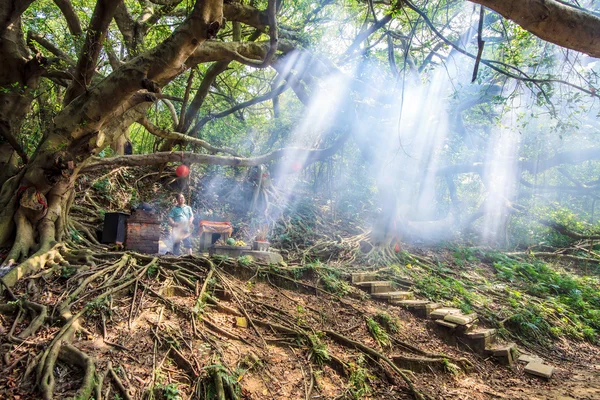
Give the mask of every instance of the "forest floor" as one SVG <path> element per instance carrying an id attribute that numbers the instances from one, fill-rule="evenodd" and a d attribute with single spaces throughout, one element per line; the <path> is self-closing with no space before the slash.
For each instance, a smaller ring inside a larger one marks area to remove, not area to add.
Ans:
<path id="1" fill-rule="evenodd" d="M 525 374 L 521 362 L 507 367 L 445 343 L 432 324 L 397 306 L 374 300 L 348 285 L 343 296 L 317 288 L 322 276 L 311 269 L 285 275 L 285 268 L 249 265 L 230 260 L 216 263 L 213 269 L 206 269 L 206 259 L 194 257 L 163 257 L 156 272 L 145 274 L 137 284 L 114 294 L 108 302 L 93 304 L 92 286 L 72 306 L 73 313 L 86 308 L 82 328 L 73 341 L 74 345 L 94 360 L 98 371 L 104 370 L 110 362 L 130 398 L 149 398 L 152 392 L 159 399 L 191 398 L 194 392 L 201 398 L 215 398 L 213 380 L 216 371 L 240 398 L 257 399 L 413 398 L 412 393 L 401 378 L 388 365 L 364 352 L 343 344 L 323 332 L 333 331 L 390 357 L 394 355 L 421 356 L 402 345 L 407 344 L 427 353 L 440 355 L 447 361 L 436 365 L 414 363 L 408 376 L 419 392 L 432 399 L 600 399 L 600 353 L 598 348 L 586 342 L 563 340 L 539 355 L 556 368 L 554 376 L 548 381 Z M 8 339 L 8 330 L 15 336 L 29 325 L 28 317 L 15 322 L 15 316 L 6 314 L 1 317 L 0 341 L 5 352 L 0 377 L 0 399 L 27 399 L 42 398 L 26 374 L 26 368 L 39 349 L 44 347 L 60 328 L 59 324 L 46 326 L 25 342 L 14 346 Z M 14 289 L 15 295 L 52 308 L 61 302 L 77 281 L 57 271 L 40 279 L 22 280 Z M 53 398 L 61 399 L 75 396 L 83 378 L 82 369 L 60 361 L 55 366 L 56 385 Z M 389 344 L 380 343 L 367 327 L 367 319 L 381 320 L 382 315 L 388 315 L 398 328 L 388 331 Z M 191 269 L 198 278 L 195 285 L 182 284 L 166 267 L 176 262 Z M 102 399 L 127 399 L 116 384 L 104 381 Z M 243 314 L 250 318 L 248 326 L 239 326 L 235 320 Z M 125 255 L 106 253 L 106 259 L 118 260 Z M 463 359 L 468 360 L 472 368 L 461 368 Z"/>

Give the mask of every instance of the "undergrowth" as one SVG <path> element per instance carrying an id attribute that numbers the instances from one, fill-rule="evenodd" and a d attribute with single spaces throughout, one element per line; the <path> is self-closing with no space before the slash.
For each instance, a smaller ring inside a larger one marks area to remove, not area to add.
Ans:
<path id="1" fill-rule="evenodd" d="M 355 399 L 360 399 L 371 394 L 371 389 L 368 381 L 374 377 L 369 374 L 368 369 L 364 367 L 365 362 L 364 357 L 361 355 L 357 357 L 356 362 L 352 362 L 348 363 L 350 372 L 349 377 L 349 386 L 348 390 L 351 396 Z"/>
<path id="2" fill-rule="evenodd" d="M 323 335 L 322 333 L 316 333 L 318 334 L 308 335 L 309 345 L 309 349 L 310 353 L 309 356 L 309 360 L 312 360 L 319 365 L 323 365 L 323 363 L 330 360 L 330 356 L 326 344 L 321 340 Z"/>
<path id="3" fill-rule="evenodd" d="M 368 330 L 371 335 L 375 340 L 381 347 L 386 347 L 390 346 L 390 339 L 385 329 L 383 329 L 381 325 L 371 318 L 368 318 L 366 321 Z"/>
<path id="4" fill-rule="evenodd" d="M 398 318 L 392 316 L 384 312 L 382 312 L 375 315 L 374 320 L 378 323 L 388 332 L 392 334 L 397 334 L 400 330 L 400 322 Z"/>
<path id="5" fill-rule="evenodd" d="M 564 271 L 553 265 L 533 258 L 517 259 L 500 252 L 491 252 L 473 248 L 462 248 L 452 247 L 446 264 L 439 262 L 428 269 L 406 266 L 394 268 L 395 272 L 410 276 L 421 295 L 432 300 L 451 304 L 465 313 L 477 312 L 483 320 L 496 325 L 502 334 L 528 342 L 548 346 L 553 339 L 564 337 L 597 343 L 600 332 L 600 282 L 596 276 L 581 277 Z"/>
<path id="6" fill-rule="evenodd" d="M 517 329 L 526 332 L 533 329 L 536 333 L 546 338 L 564 335 L 577 339 L 584 339 L 597 344 L 600 331 L 600 282 L 597 277 L 580 277 L 561 271 L 554 270 L 550 265 L 539 260 L 534 259 L 523 261 L 514 260 L 502 254 L 498 254 L 493 265 L 499 278 L 504 281 L 510 282 L 520 288 L 522 292 L 515 290 L 510 291 L 509 304 L 517 311 L 507 322 L 516 325 Z M 525 293 L 535 298 L 526 298 L 521 293 Z M 543 302 L 536 301 L 543 298 Z"/>

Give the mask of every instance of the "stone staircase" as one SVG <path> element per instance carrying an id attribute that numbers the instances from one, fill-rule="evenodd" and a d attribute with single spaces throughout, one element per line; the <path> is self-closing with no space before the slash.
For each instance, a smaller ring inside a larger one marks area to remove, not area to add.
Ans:
<path id="1" fill-rule="evenodd" d="M 370 294 L 373 299 L 386 300 L 393 304 L 397 304 L 399 302 L 414 299 L 414 294 L 409 291 L 398 291 L 394 289 L 394 284 L 389 281 L 385 281 L 377 280 L 377 275 L 372 273 L 360 273 L 351 275 L 352 283 L 360 288 Z"/>
<path id="2" fill-rule="evenodd" d="M 399 291 L 393 282 L 380 280 L 377 273 L 351 273 L 351 283 L 370 294 L 372 298 L 385 301 L 405 308 L 418 317 L 430 320 L 440 334 L 446 342 L 485 357 L 492 357 L 503 365 L 512 365 L 516 360 L 518 353 L 516 343 L 503 343 L 498 339 L 496 329 L 489 329 L 478 326 L 478 318 L 476 314 L 463 314 L 459 309 L 444 307 L 440 304 L 424 300 L 415 299 L 414 293 L 407 290 L 408 286 Z M 550 379 L 553 367 L 544 364 L 537 357 L 533 362 L 541 365 L 544 375 L 533 372 L 535 365 L 528 361 L 528 357 L 520 356 L 519 361 L 529 362 L 524 371 Z"/>

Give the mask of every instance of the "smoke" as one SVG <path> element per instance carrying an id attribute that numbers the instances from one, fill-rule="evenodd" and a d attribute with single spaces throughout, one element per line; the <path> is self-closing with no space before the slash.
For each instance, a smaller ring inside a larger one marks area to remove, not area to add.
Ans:
<path id="1" fill-rule="evenodd" d="M 477 242 L 492 245 L 505 245 L 507 228 L 516 205 L 522 203 L 533 209 L 569 199 L 548 188 L 563 182 L 554 171 L 522 171 L 520 162 L 535 157 L 539 160 L 561 151 L 597 145 L 600 125 L 597 120 L 598 104 L 592 99 L 558 85 L 525 83 L 499 75 L 494 77 L 486 66 L 480 65 L 478 81 L 472 82 L 474 60 L 459 53 L 442 49 L 432 56 L 428 68 L 418 72 L 409 61 L 398 74 L 391 73 L 388 64 L 373 56 L 347 58 L 342 69 L 336 68 L 322 56 L 311 55 L 307 52 L 293 52 L 279 62 L 277 84 L 301 85 L 294 90 L 308 94 L 302 114 L 288 134 L 282 136 L 276 147 L 325 148 L 340 134 L 350 132 L 352 138 L 328 166 L 331 201 L 344 193 L 346 203 L 352 203 L 351 190 L 355 190 L 353 210 L 365 210 L 365 203 L 380 216 L 372 222 L 375 233 L 382 239 L 397 236 L 435 242 L 455 238 L 458 232 L 474 232 Z M 316 173 L 324 169 L 322 164 L 308 168 L 305 153 L 297 153 L 271 165 L 264 195 L 276 203 L 260 211 L 262 221 L 276 221 L 286 207 L 293 203 L 295 194 L 305 189 L 311 181 L 323 178 Z M 588 77 L 598 73 L 596 63 L 585 57 L 574 60 L 559 51 L 553 60 L 522 68 L 529 74 L 553 74 L 567 80 L 578 75 Z M 472 18 L 472 6 L 465 6 L 462 19 L 451 28 L 461 33 L 458 45 L 476 54 L 477 18 Z M 216 184 L 208 183 L 206 195 L 211 195 Z M 372 48 L 373 53 L 384 52 L 381 44 Z M 255 130 L 250 141 L 258 140 L 260 135 Z M 223 176 L 214 176 L 215 182 L 222 182 Z"/>

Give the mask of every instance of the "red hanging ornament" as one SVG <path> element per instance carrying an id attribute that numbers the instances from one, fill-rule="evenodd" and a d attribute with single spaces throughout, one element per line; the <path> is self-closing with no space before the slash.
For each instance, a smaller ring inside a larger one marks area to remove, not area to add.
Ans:
<path id="1" fill-rule="evenodd" d="M 396 243 L 394 249 L 396 253 L 399 253 L 400 251 L 400 246 L 398 242 L 396 240 Z"/>
<path id="2" fill-rule="evenodd" d="M 175 172 L 177 177 L 187 177 L 189 174 L 190 170 L 188 166 L 186 165 L 181 165 L 177 167 Z"/>
<path id="3" fill-rule="evenodd" d="M 302 163 L 298 162 L 293 162 L 291 166 L 291 170 L 294 172 L 298 172 L 303 169 L 301 168 L 303 167 Z"/>

